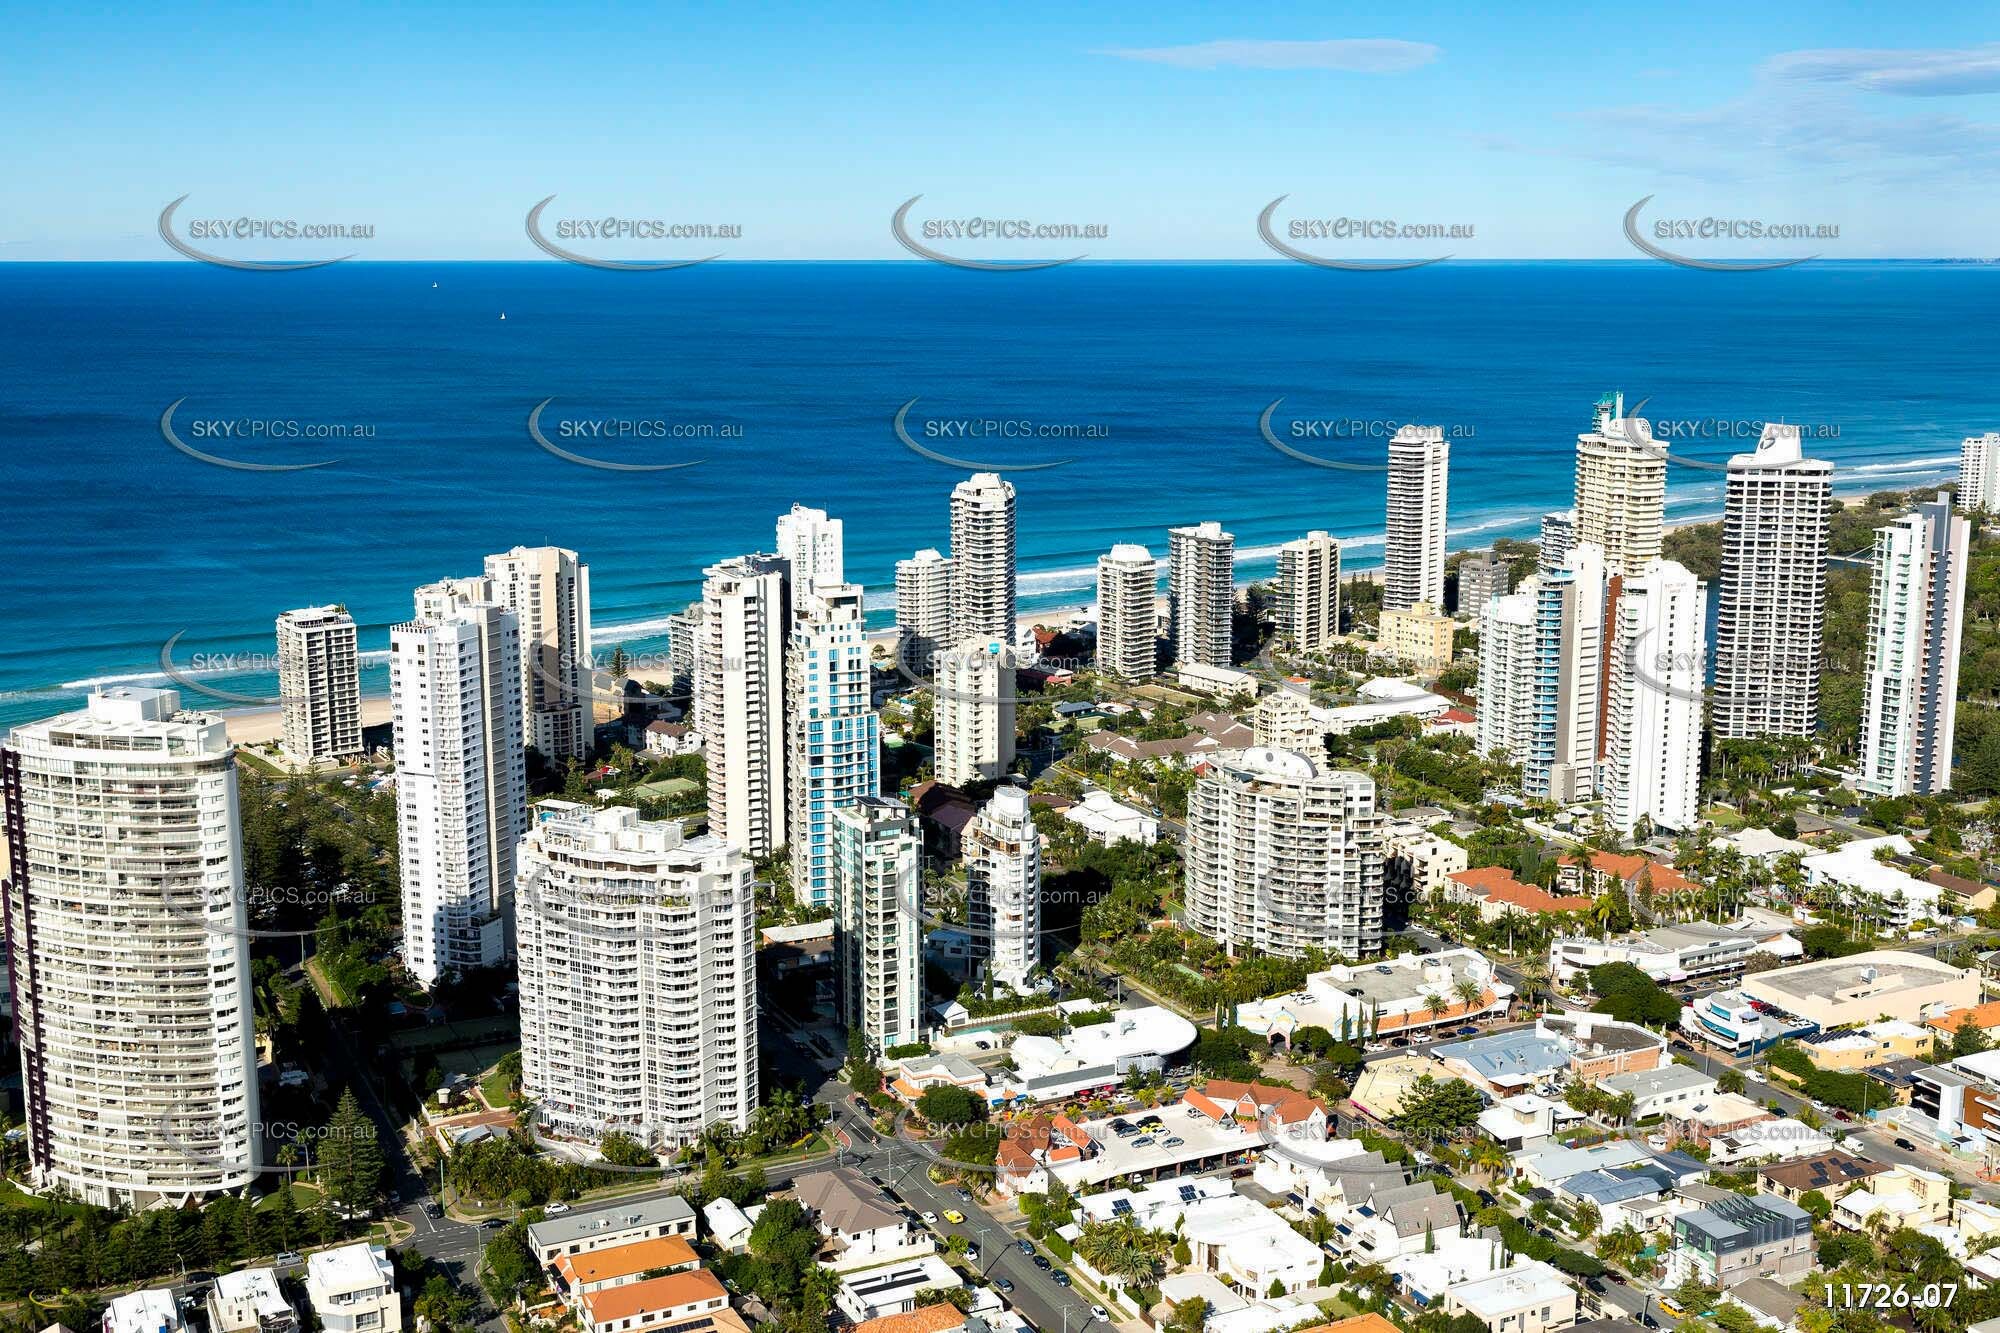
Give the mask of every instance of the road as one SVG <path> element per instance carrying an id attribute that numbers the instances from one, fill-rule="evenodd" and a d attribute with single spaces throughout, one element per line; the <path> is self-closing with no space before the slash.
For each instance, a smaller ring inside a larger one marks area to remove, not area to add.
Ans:
<path id="1" fill-rule="evenodd" d="M 1017 1237 L 975 1200 L 962 1199 L 954 1188 L 935 1185 L 928 1178 L 929 1157 L 912 1145 L 877 1135 L 868 1119 L 844 1101 L 833 1103 L 838 1126 L 845 1131 L 852 1146 L 843 1152 L 842 1158 L 878 1184 L 894 1190 L 914 1213 L 934 1212 L 940 1220 L 931 1228 L 944 1238 L 958 1234 L 979 1247 L 978 1272 L 989 1281 L 1003 1276 L 1015 1286 L 1004 1298 L 1036 1329 L 1046 1333 L 1078 1333 L 1095 1320 L 1090 1301 L 1074 1289 L 1064 1289 L 1017 1248 Z M 967 1218 L 963 1224 L 949 1223 L 942 1214 L 954 1208 Z"/>

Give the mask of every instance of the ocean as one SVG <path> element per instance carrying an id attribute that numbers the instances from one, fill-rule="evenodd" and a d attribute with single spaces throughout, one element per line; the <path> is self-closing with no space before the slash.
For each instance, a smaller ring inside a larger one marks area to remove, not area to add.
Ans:
<path id="1" fill-rule="evenodd" d="M 911 263 L 724 263 L 662 273 L 617 273 L 549 263 L 347 263 L 300 273 L 247 273 L 188 263 L 0 266 L 0 397 L 8 558 L 0 568 L 0 728 L 73 707 L 98 682 L 160 681 L 164 645 L 180 671 L 249 697 L 271 693 L 272 619 L 290 607 L 341 601 L 360 623 L 369 689 L 381 690 L 388 626 L 410 615 L 410 590 L 519 543 L 572 546 L 590 565 L 598 649 L 657 650 L 665 617 L 697 595 L 703 565 L 772 545 L 775 516 L 801 501 L 845 519 L 848 576 L 867 585 L 872 624 L 892 619 L 894 561 L 923 546 L 947 547 L 947 493 L 968 471 L 905 445 L 894 418 L 918 448 L 971 463 L 1058 464 L 1008 475 L 1018 490 L 1021 609 L 1071 609 L 1093 599 L 1095 556 L 1119 540 L 1165 552 L 1167 527 L 1215 518 L 1236 534 L 1239 578 L 1269 574 L 1279 542 L 1318 527 L 1342 536 L 1351 570 L 1380 562 L 1382 475 L 1299 462 L 1264 439 L 1261 413 L 1286 447 L 1335 461 L 1379 463 L 1393 422 L 1442 424 L 1452 438 L 1450 536 L 1455 549 L 1535 532 L 1541 512 L 1569 506 L 1574 442 L 1608 390 L 1674 428 L 1674 455 L 1714 463 L 1752 447 L 1761 420 L 1803 423 L 1809 453 L 1833 460 L 1843 494 L 1952 479 L 1961 436 L 2000 426 L 2000 268 L 1920 263 L 1825 264 L 1729 275 L 1632 262 L 1454 263 L 1379 275 L 1270 264 L 1092 264 L 1006 275 Z M 1671 468 L 1670 519 L 1717 513 L 1720 474 Z M 164 438 L 162 416 L 186 451 L 268 466 L 327 462 L 308 471 L 246 471 L 200 461 Z M 604 461 L 674 470 L 608 471 L 552 452 Z"/>

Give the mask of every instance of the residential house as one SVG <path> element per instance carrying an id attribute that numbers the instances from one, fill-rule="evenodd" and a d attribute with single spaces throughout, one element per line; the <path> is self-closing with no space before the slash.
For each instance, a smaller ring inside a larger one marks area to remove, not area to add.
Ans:
<path id="1" fill-rule="evenodd" d="M 620 1285 L 602 1287 L 582 1294 L 577 1300 L 576 1315 L 579 1333 L 636 1333 L 676 1326 L 676 1333 L 707 1333 L 744 1333 L 748 1326 L 729 1307 L 727 1291 L 713 1273 L 698 1268 Z"/>
<path id="2" fill-rule="evenodd" d="M 1574 1325 L 1577 1315 L 1577 1291 L 1557 1269 L 1539 1261 L 1525 1260 L 1510 1267 L 1446 1289 L 1442 1311 L 1448 1315 L 1468 1313 L 1483 1321 L 1489 1333 L 1547 1333 Z"/>
<path id="3" fill-rule="evenodd" d="M 821 1235 L 828 1240 L 820 1261 L 837 1273 L 932 1253 L 936 1244 L 928 1232 L 914 1231 L 906 1215 L 892 1207 L 876 1187 L 852 1168 L 837 1167 L 799 1175 L 793 1183 L 792 1194 L 811 1214 Z"/>
<path id="4" fill-rule="evenodd" d="M 587 1211 L 575 1211 L 532 1224 L 528 1229 L 528 1244 L 538 1263 L 547 1268 L 559 1255 L 572 1255 L 669 1235 L 692 1238 L 696 1230 L 696 1210 L 684 1199 L 673 1195 L 639 1202 L 625 1202 Z"/>
<path id="5" fill-rule="evenodd" d="M 210 1333 L 294 1333 L 300 1326 L 298 1315 L 281 1291 L 276 1270 L 267 1266 L 219 1274 L 209 1292 L 207 1310 Z"/>
<path id="6" fill-rule="evenodd" d="M 1748 1278 L 1762 1276 L 1785 1280 L 1809 1274 L 1816 1261 L 1811 1217 L 1797 1206 L 1775 1196 L 1761 1194 L 1753 1197 L 1737 1196 L 1717 1200 L 1700 1209 L 1679 1215 L 1674 1222 L 1674 1245 L 1667 1255 L 1666 1284 L 1670 1286 L 1692 1279 L 1710 1287 L 1729 1288 Z"/>
<path id="7" fill-rule="evenodd" d="M 852 1272 L 842 1279 L 835 1293 L 835 1305 L 855 1324 L 887 1315 L 907 1314 L 918 1308 L 916 1298 L 922 1292 L 963 1287 L 963 1278 L 939 1256 L 931 1254 L 915 1259 Z"/>
<path id="8" fill-rule="evenodd" d="M 401 1333 L 403 1325 L 401 1301 L 392 1264 L 384 1246 L 360 1242 L 313 1253 L 307 1260 L 305 1281 L 308 1299 L 324 1333 Z"/>
<path id="9" fill-rule="evenodd" d="M 1714 1078 L 1690 1066 L 1667 1064 L 1654 1069 L 1614 1074 L 1601 1080 L 1599 1086 L 1602 1091 L 1613 1096 L 1630 1095 L 1633 1099 L 1632 1119 L 1639 1120 L 1669 1115 L 1679 1109 L 1705 1100 L 1717 1093 L 1717 1084 Z"/>
<path id="10" fill-rule="evenodd" d="M 1590 910 L 1594 900 L 1583 896 L 1553 894 L 1537 885 L 1522 883 L 1505 867 L 1491 866 L 1458 871 L 1447 875 L 1443 894 L 1448 902 L 1475 905 L 1482 921 L 1496 922 L 1511 914 L 1581 913 Z"/>
<path id="11" fill-rule="evenodd" d="M 1848 1191 L 1833 1199 L 1832 1223 L 1855 1231 L 1868 1232 L 1878 1220 L 1893 1226 L 1918 1227 L 1947 1220 L 1951 1214 L 1950 1179 L 1944 1175 L 1918 1167 L 1899 1164 L 1869 1179 L 1861 1188 Z"/>
<path id="12" fill-rule="evenodd" d="M 1008 1123 L 996 1153 L 996 1190 L 1008 1198 L 1025 1192 L 1045 1193 L 1049 1184 L 1048 1168 L 1059 1164 L 1084 1161 L 1100 1152 L 1100 1145 L 1082 1125 L 1063 1113 L 1025 1116 Z"/>
<path id="13" fill-rule="evenodd" d="M 1797 1160 L 1764 1166 L 1757 1171 L 1759 1189 L 1796 1205 L 1806 1193 L 1815 1192 L 1830 1201 L 1851 1188 L 1860 1187 L 1891 1169 L 1887 1163 L 1861 1158 L 1842 1151 L 1831 1151 Z"/>

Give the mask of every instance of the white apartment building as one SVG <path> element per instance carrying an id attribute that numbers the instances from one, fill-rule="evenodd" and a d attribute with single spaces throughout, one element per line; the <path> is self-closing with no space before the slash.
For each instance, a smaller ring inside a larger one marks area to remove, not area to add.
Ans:
<path id="1" fill-rule="evenodd" d="M 357 754 L 362 748 L 358 649 L 356 625 L 343 606 L 333 605 L 295 609 L 279 615 L 275 625 L 283 725 L 281 749 L 288 762 L 302 766 Z"/>
<path id="2" fill-rule="evenodd" d="M 402 1333 L 401 1303 L 392 1264 L 384 1247 L 361 1241 L 346 1246 L 314 1252 L 307 1260 L 305 1280 L 308 1299 L 324 1333 Z"/>
<path id="3" fill-rule="evenodd" d="M 630 806 L 589 807 L 553 799 L 536 804 L 534 826 L 521 846 L 517 899 L 523 1086 L 550 1132 L 592 1143 L 615 1130 L 658 1149 L 684 1146 L 714 1122 L 746 1129 L 758 1099 L 758 1030 L 754 868 L 739 849 L 710 834 L 687 840 L 677 820 L 643 821 Z"/>
<path id="4" fill-rule="evenodd" d="M 277 1271 L 269 1266 L 237 1270 L 217 1275 L 205 1301 L 208 1333 L 292 1333 L 300 1327 L 298 1315 L 281 1290 Z"/>
<path id="5" fill-rule="evenodd" d="M 844 521 L 828 516 L 827 512 L 795 503 L 789 512 L 779 517 L 776 524 L 775 552 L 789 562 L 793 613 L 798 614 L 806 608 L 820 587 L 844 584 Z"/>
<path id="6" fill-rule="evenodd" d="M 592 747 L 594 690 L 590 614 L 589 571 L 574 551 L 547 546 L 521 547 L 484 559 L 484 576 L 491 589 L 486 598 L 514 612 L 519 622 L 523 739 L 556 764 L 587 757 Z"/>
<path id="7" fill-rule="evenodd" d="M 1700 774 L 1705 674 L 1706 589 L 1703 583 L 1677 562 L 1656 561 L 1639 577 L 1627 580 L 1617 601 L 1607 691 L 1602 786 L 1606 821 L 1628 838 L 1643 816 L 1656 827 L 1679 831 L 1693 828 L 1700 815 Z"/>
<path id="8" fill-rule="evenodd" d="M 491 601 L 463 600 L 461 593 L 481 590 L 482 579 L 428 586 L 417 591 L 419 618 L 391 629 L 391 689 L 406 969 L 424 987 L 464 969 L 501 965 L 510 954 L 509 922 L 515 851 L 527 823 L 519 632 L 516 614 Z"/>
<path id="9" fill-rule="evenodd" d="M 1002 784 L 969 824 L 962 840 L 966 865 L 971 934 L 976 947 L 984 952 L 993 980 L 1026 991 L 1028 973 L 1039 966 L 1042 926 L 1040 836 L 1031 818 L 1028 789 Z"/>
<path id="10" fill-rule="evenodd" d="M 1340 633 L 1340 600 L 1341 554 L 1339 542 L 1326 531 L 1316 530 L 1279 547 L 1276 614 L 1279 633 L 1299 652 L 1318 652 L 1330 646 Z"/>
<path id="11" fill-rule="evenodd" d="M 1935 501 L 1923 503 L 1895 523 L 1876 530 L 1858 790 L 1880 796 L 1941 793 L 1950 787 L 1955 725 L 1955 708 L 1970 527 L 1967 519 L 1952 514 L 1948 495 L 1941 492 Z"/>
<path id="12" fill-rule="evenodd" d="M 1964 513 L 2000 511 L 2000 432 L 1989 431 L 1980 435 L 1964 437 L 1961 447 L 1961 457 L 1956 499 L 1958 509 Z"/>
<path id="13" fill-rule="evenodd" d="M 951 636 L 952 592 L 955 562 L 934 548 L 925 548 L 896 563 L 896 627 L 902 638 L 897 652 L 905 670 L 928 680 L 936 652 L 953 641 Z"/>
<path id="14" fill-rule="evenodd" d="M 683 702 L 686 716 L 691 719 L 699 716 L 699 709 L 693 701 L 705 612 L 704 604 L 697 600 L 667 618 L 668 652 L 668 686 L 671 697 Z"/>
<path id="15" fill-rule="evenodd" d="M 933 700 L 934 774 L 938 782 L 961 787 L 982 781 L 997 780 L 1009 770 L 1015 758 L 1016 669 L 1018 656 L 1005 640 L 973 638 L 936 657 L 934 664 L 935 686 Z"/>
<path id="16" fill-rule="evenodd" d="M 1476 746 L 1481 755 L 1501 751 L 1513 762 L 1522 762 L 1530 752 L 1534 731 L 1534 687 L 1536 662 L 1537 578 L 1531 575 L 1517 592 L 1492 599 L 1484 606 L 1479 619 L 1479 668 L 1477 685 Z"/>
<path id="17" fill-rule="evenodd" d="M 919 825 L 912 811 L 897 799 L 871 795 L 837 812 L 832 819 L 832 868 L 837 990 L 842 1027 L 863 1033 L 873 1053 L 921 1040 L 923 1004 L 922 889 L 923 844 Z"/>
<path id="18" fill-rule="evenodd" d="M 1381 952 L 1384 929 L 1384 832 L 1373 780 L 1360 773 L 1324 771 L 1300 754 L 1272 749 L 1254 749 L 1215 756 L 1189 793 L 1185 842 L 1187 926 L 1222 943 L 1232 955 L 1241 947 L 1295 957 L 1314 947 L 1352 958 Z"/>
<path id="19" fill-rule="evenodd" d="M 1253 744 L 1258 747 L 1292 751 L 1310 756 L 1324 754 L 1328 728 L 1319 712 L 1300 694 L 1288 689 L 1281 688 L 1257 702 L 1251 713 Z"/>
<path id="20" fill-rule="evenodd" d="M 1158 665 L 1157 563 L 1147 547 L 1121 542 L 1097 560 L 1098 633 L 1095 659 L 1100 672 L 1127 680 L 1139 680 L 1153 675 Z"/>
<path id="21" fill-rule="evenodd" d="M 1169 638 L 1174 664 L 1227 668 L 1230 664 L 1232 642 L 1234 536 L 1213 521 L 1169 530 Z"/>
<path id="22" fill-rule="evenodd" d="M 1523 788 L 1529 795 L 1561 802 L 1584 798 L 1598 790 L 1603 656 L 1608 583 L 1602 549 L 1591 542 L 1574 544 L 1561 567 L 1536 578 L 1536 656 L 1531 743 L 1523 761 Z"/>
<path id="23" fill-rule="evenodd" d="M 701 644 L 696 667 L 697 726 L 706 750 L 709 829 L 754 858 L 767 856 L 788 842 L 784 662 L 789 636 L 788 564 L 780 555 L 754 554 L 718 563 L 705 571 Z"/>
<path id="24" fill-rule="evenodd" d="M 1765 425 L 1754 453 L 1734 455 L 1728 463 L 1716 632 L 1714 727 L 1719 738 L 1747 738 L 1768 733 L 1811 737 L 1816 731 L 1826 594 L 1826 562 L 1832 490 L 1832 464 L 1803 457 L 1797 426 Z"/>
<path id="25" fill-rule="evenodd" d="M 1015 640 L 1016 572 L 1016 496 L 1014 487 L 994 473 L 977 473 L 955 486 L 950 497 L 951 556 L 953 563 L 950 643 L 972 638 L 996 638 L 1011 646 Z"/>
<path id="26" fill-rule="evenodd" d="M 789 755 L 791 877 L 797 902 L 817 909 L 833 902 L 832 819 L 836 812 L 880 791 L 880 721 L 871 708 L 871 670 L 860 584 L 822 583 L 808 600 L 797 604 L 785 674 Z"/>
<path id="27" fill-rule="evenodd" d="M 16 727 L 1 752 L 9 876 L 4 887 L 17 1039 L 21 1048 L 26 1150 L 33 1184 L 103 1207 L 171 1206 L 248 1186 L 258 1171 L 258 1093 L 235 757 L 222 719 L 182 709 L 176 691 L 129 687 L 94 693 L 83 710 Z"/>
<path id="28" fill-rule="evenodd" d="M 1547 572 L 1562 567 L 1576 538 L 1577 510 L 1573 509 L 1552 511 L 1543 515 L 1540 524 L 1538 559 L 1538 571 Z"/>
<path id="29" fill-rule="evenodd" d="M 1382 609 L 1402 610 L 1421 602 L 1440 608 L 1445 604 L 1446 527 L 1448 503 L 1449 444 L 1441 427 L 1406 425 L 1398 430 L 1388 446 L 1387 509 Z"/>
<path id="30" fill-rule="evenodd" d="M 1662 553 L 1667 462 L 1665 446 L 1653 442 L 1650 423 L 1642 418 L 1624 416 L 1623 394 L 1608 394 L 1596 402 L 1594 428 L 1577 436 L 1574 542 L 1594 543 L 1603 551 L 1607 575 L 1628 577 L 1638 574 Z"/>

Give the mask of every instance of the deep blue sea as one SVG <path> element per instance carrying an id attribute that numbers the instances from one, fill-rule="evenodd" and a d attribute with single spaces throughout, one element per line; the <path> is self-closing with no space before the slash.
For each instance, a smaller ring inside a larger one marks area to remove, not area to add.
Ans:
<path id="1" fill-rule="evenodd" d="M 1094 557 L 1116 540 L 1164 551 L 1167 526 L 1216 518 L 1237 534 L 1240 576 L 1268 574 L 1278 543 L 1314 527 L 1345 537 L 1351 569 L 1379 560 L 1382 478 L 1295 462 L 1260 438 L 1258 414 L 1282 396 L 1273 429 L 1295 447 L 1335 459 L 1380 459 L 1381 440 L 1295 437 L 1291 421 L 1436 422 L 1454 428 L 1450 516 L 1454 547 L 1532 533 L 1540 512 L 1569 505 L 1574 441 L 1603 391 L 1649 399 L 1643 415 L 1691 423 L 1676 452 L 1720 462 L 1755 439 L 1709 422 L 1801 421 L 1847 493 L 1949 479 L 1963 434 L 2000 426 L 2000 267 L 1839 263 L 1744 275 L 1686 271 L 1648 262 L 1447 264 L 1388 274 L 1325 272 L 1289 264 L 1076 266 L 1005 275 L 910 263 L 718 263 L 667 273 L 612 273 L 550 263 L 347 263 L 304 273 L 242 273 L 197 264 L 0 265 L 0 482 L 7 558 L 0 565 L 0 727 L 73 707 L 93 681 L 157 678 L 162 645 L 177 635 L 178 663 L 271 651 L 272 618 L 291 606 L 344 601 L 377 651 L 420 583 L 477 570 L 482 555 L 521 543 L 573 546 L 591 564 L 598 645 L 657 646 L 662 618 L 695 596 L 704 564 L 771 545 L 774 517 L 799 500 L 845 519 L 849 576 L 867 584 L 876 621 L 890 618 L 893 561 L 920 546 L 947 547 L 946 494 L 964 472 L 899 444 L 891 418 L 911 398 L 910 433 L 927 447 L 983 462 L 1072 462 L 1018 474 L 1023 609 L 1082 605 L 1092 598 Z M 574 453 L 637 464 L 702 461 L 674 472 L 612 472 L 559 460 L 528 437 L 527 413 L 545 399 L 544 437 Z M 200 451 L 262 464 L 339 460 L 313 471 L 246 473 L 177 453 L 161 436 L 161 414 L 177 400 L 176 434 Z M 993 419 L 1083 430 L 1082 438 L 948 437 L 926 423 Z M 1675 468 L 1670 517 L 1717 511 L 1719 476 Z M 225 422 L 361 427 L 346 439 L 225 436 Z M 605 440 L 576 432 L 611 420 L 660 423 L 670 434 Z"/>

